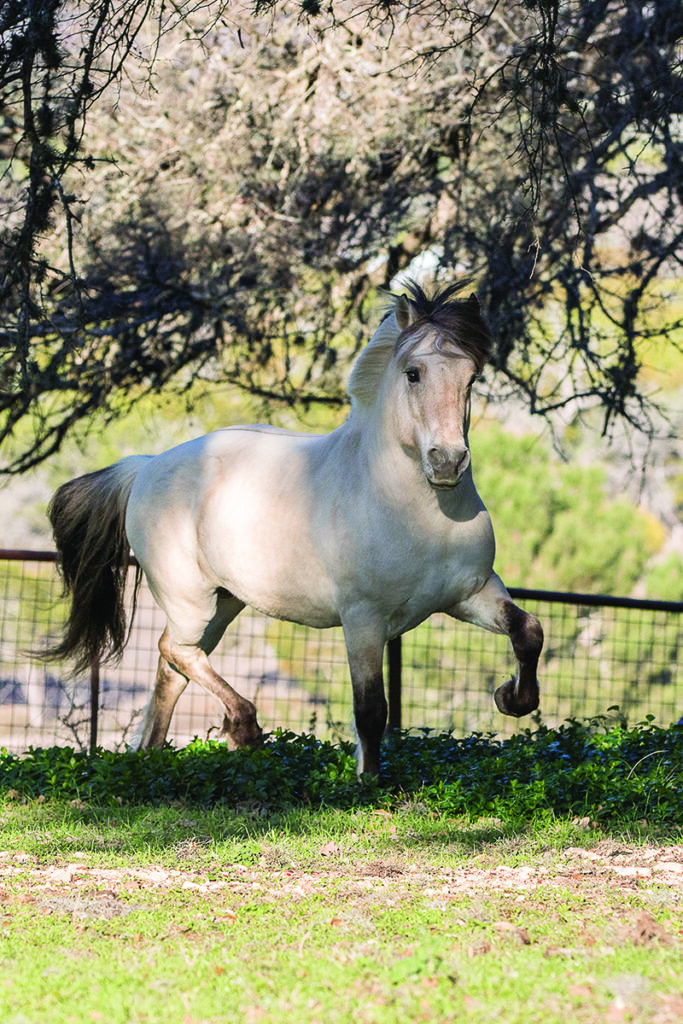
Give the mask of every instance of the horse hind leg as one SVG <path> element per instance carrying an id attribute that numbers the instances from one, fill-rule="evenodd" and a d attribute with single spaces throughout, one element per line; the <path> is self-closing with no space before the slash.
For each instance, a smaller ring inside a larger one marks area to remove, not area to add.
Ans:
<path id="1" fill-rule="evenodd" d="M 220 701 L 224 709 L 223 727 L 220 735 L 231 749 L 239 747 L 260 747 L 263 743 L 263 735 L 257 719 L 256 709 L 252 702 L 238 694 L 211 666 L 207 652 L 200 647 L 174 642 L 167 629 L 162 636 L 159 645 L 162 658 L 176 673 L 200 685 Z"/>
<path id="2" fill-rule="evenodd" d="M 162 747 L 165 741 L 174 709 L 178 700 L 188 683 L 188 679 L 175 670 L 162 655 L 160 655 L 153 692 L 141 722 L 131 743 L 131 750 L 146 749 L 150 747 Z"/>
<path id="3" fill-rule="evenodd" d="M 208 625 L 200 642 L 201 649 L 206 655 L 205 662 L 211 678 L 207 687 L 221 702 L 225 710 L 223 724 L 219 736 L 225 740 L 230 749 L 243 746 L 260 747 L 263 743 L 263 736 L 257 718 L 255 706 L 236 692 L 208 663 L 208 657 L 216 647 L 228 626 L 244 608 L 245 604 L 225 589 L 219 588 L 216 597 L 216 613 Z"/>
<path id="4" fill-rule="evenodd" d="M 242 746 L 261 746 L 262 736 L 253 704 L 238 694 L 210 665 L 208 657 L 221 638 L 227 626 L 243 608 L 244 604 L 222 589 L 214 595 L 213 613 L 206 624 L 198 643 L 181 642 L 173 638 L 171 625 L 167 626 L 159 642 L 160 654 L 154 690 L 134 743 L 134 747 L 162 746 L 165 741 L 174 708 L 188 681 L 195 681 L 218 699 L 224 708 L 223 728 L 220 734 L 231 748 Z"/>

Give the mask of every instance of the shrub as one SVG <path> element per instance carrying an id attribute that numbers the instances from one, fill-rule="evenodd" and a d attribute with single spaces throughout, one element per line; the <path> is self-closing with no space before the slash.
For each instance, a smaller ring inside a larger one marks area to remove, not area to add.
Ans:
<path id="1" fill-rule="evenodd" d="M 9 799 L 42 797 L 85 800 L 100 804 L 158 804 L 178 802 L 203 806 L 258 807 L 267 812 L 297 806 L 349 808 L 361 804 L 395 805 L 418 793 L 420 801 L 439 813 L 528 817 L 540 813 L 589 817 L 594 820 L 641 819 L 679 827 L 683 825 L 683 728 L 660 729 L 647 721 L 632 729 L 600 722 L 569 722 L 557 729 L 542 727 L 502 740 L 480 734 L 458 739 L 449 734 L 403 732 L 392 735 L 384 747 L 381 779 L 357 778 L 351 744 L 322 742 L 311 736 L 277 731 L 259 751 L 230 751 L 220 742 L 195 741 L 186 748 L 117 753 L 100 749 L 91 755 L 66 748 L 34 748 L 22 757 L 0 750 L 0 791 Z"/>

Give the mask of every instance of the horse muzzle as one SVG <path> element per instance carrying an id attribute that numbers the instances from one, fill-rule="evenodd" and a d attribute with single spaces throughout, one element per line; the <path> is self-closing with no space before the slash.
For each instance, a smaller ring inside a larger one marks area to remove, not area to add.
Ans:
<path id="1" fill-rule="evenodd" d="M 470 453 L 467 447 L 450 448 L 433 446 L 426 453 L 423 460 L 424 471 L 430 486 L 438 490 L 448 490 L 457 486 L 470 463 Z"/>

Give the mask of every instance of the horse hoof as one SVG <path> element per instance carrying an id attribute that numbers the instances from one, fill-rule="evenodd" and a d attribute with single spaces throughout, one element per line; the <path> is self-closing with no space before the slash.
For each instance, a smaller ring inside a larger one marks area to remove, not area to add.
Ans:
<path id="1" fill-rule="evenodd" d="M 513 717 L 521 717 L 531 713 L 539 707 L 539 697 L 538 690 L 533 694 L 521 698 L 519 694 L 515 692 L 515 679 L 510 679 L 499 687 L 494 694 L 494 701 L 499 711 L 503 714 Z"/>
<path id="2" fill-rule="evenodd" d="M 229 719 L 225 716 L 220 736 L 225 740 L 228 749 L 248 748 L 253 749 L 260 749 L 264 744 L 263 733 L 258 723 L 255 713 L 244 718 L 234 719 Z"/>

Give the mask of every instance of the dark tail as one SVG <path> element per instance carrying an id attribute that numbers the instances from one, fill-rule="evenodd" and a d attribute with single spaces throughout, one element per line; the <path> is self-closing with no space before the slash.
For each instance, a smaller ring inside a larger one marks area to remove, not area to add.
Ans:
<path id="1" fill-rule="evenodd" d="M 82 476 L 63 485 L 54 494 L 48 509 L 66 596 L 71 596 L 71 605 L 62 641 L 40 656 L 46 660 L 74 660 L 74 674 L 87 671 L 95 660 L 115 659 L 121 655 L 128 637 L 124 598 L 130 559 L 130 548 L 125 531 L 125 513 L 133 482 L 146 457 L 131 457 L 102 470 Z M 142 571 L 137 567 L 133 599 L 133 609 Z"/>

